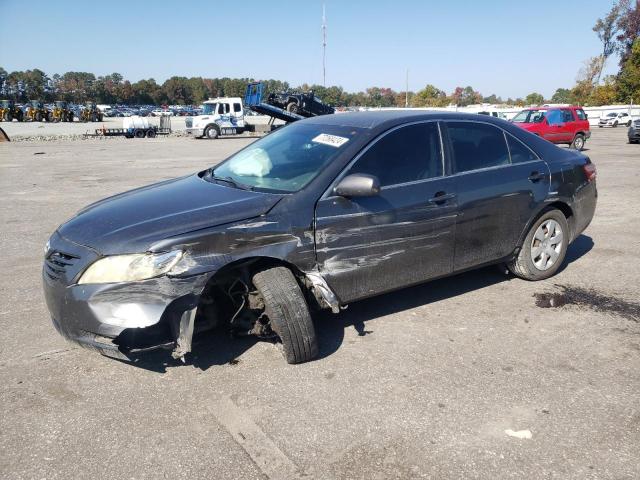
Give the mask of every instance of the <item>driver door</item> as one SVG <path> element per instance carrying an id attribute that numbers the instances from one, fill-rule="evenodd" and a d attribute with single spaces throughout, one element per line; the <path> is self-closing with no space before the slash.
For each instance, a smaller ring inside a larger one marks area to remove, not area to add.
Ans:
<path id="1" fill-rule="evenodd" d="M 329 192 L 317 202 L 315 238 L 317 259 L 321 273 L 340 300 L 344 303 L 445 275 L 452 271 L 457 203 L 454 180 L 443 175 L 444 167 L 439 128 L 437 122 L 424 122 L 397 128 L 374 141 L 345 172 L 343 176 L 359 173 L 374 175 L 379 179 L 381 188 L 379 195 L 347 198 Z"/>

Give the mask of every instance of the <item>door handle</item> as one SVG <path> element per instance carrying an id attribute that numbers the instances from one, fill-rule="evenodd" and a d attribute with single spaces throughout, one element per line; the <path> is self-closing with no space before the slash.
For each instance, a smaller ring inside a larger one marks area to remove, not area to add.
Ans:
<path id="1" fill-rule="evenodd" d="M 451 193 L 447 194 L 446 192 L 442 191 L 436 193 L 433 197 L 428 200 L 429 203 L 441 205 L 442 204 L 449 200 L 453 199 L 457 196 L 456 195 L 455 193 Z"/>
<path id="2" fill-rule="evenodd" d="M 547 176 L 543 173 L 539 173 L 538 171 L 535 171 L 531 173 L 528 178 L 531 182 L 535 183 L 545 178 Z"/>

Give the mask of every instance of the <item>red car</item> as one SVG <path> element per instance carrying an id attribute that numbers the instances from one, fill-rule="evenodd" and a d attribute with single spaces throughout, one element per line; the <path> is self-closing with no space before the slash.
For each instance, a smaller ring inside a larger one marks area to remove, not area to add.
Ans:
<path id="1" fill-rule="evenodd" d="M 591 135 L 589 122 L 585 113 L 582 108 L 575 106 L 568 106 L 566 107 L 542 107 L 525 109 L 517 114 L 512 121 L 522 128 L 543 138 L 555 144 L 567 144 L 578 150 L 582 150 L 586 141 Z"/>

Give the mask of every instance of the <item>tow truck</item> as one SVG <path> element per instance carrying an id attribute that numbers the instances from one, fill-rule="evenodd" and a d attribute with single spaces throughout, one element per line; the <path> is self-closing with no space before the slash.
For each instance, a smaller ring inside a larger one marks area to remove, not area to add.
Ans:
<path id="1" fill-rule="evenodd" d="M 260 82 L 254 82 L 247 85 L 244 100 L 239 97 L 223 97 L 211 99 L 203 103 L 203 111 L 201 115 L 186 117 L 185 122 L 187 134 L 192 135 L 196 138 L 205 138 L 214 139 L 224 136 L 231 136 L 246 133 L 267 133 L 280 126 L 275 124 L 275 120 L 280 120 L 287 124 L 316 114 L 301 109 L 297 112 L 279 106 L 274 102 L 270 101 L 271 95 L 267 101 L 263 101 L 264 84 Z M 244 117 L 245 108 L 270 117 L 267 125 L 246 124 Z M 326 110 L 326 113 L 332 113 L 334 109 Z"/>

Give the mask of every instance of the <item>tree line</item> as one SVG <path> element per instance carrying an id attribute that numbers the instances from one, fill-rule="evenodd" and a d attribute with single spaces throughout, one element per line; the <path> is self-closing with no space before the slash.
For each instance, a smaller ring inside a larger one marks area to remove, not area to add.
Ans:
<path id="1" fill-rule="evenodd" d="M 523 98 L 502 98 L 494 94 L 485 97 L 471 86 L 457 87 L 449 94 L 430 83 L 419 91 L 399 92 L 389 88 L 371 87 L 359 92 L 347 92 L 341 86 L 302 85 L 292 88 L 288 82 L 272 79 L 264 81 L 266 95 L 272 92 L 292 90 L 297 91 L 313 90 L 320 99 L 334 106 L 405 107 L 442 107 L 450 105 L 465 106 L 480 103 L 502 104 L 514 106 L 537 105 L 545 103 L 569 103 L 587 106 L 620 103 L 640 102 L 640 0 L 617 0 L 605 17 L 597 19 L 593 29 L 602 43 L 602 53 L 586 60 L 573 87 L 557 89 L 550 99 L 535 91 Z M 174 76 L 159 84 L 152 78 L 131 82 L 118 73 L 102 76 L 87 72 L 69 72 L 50 76 L 40 69 L 8 72 L 0 66 L 0 93 L 1 97 L 23 102 L 32 99 L 40 99 L 45 101 L 62 100 L 78 103 L 93 101 L 103 104 L 149 104 L 196 105 L 211 97 L 243 97 L 247 83 L 254 81 L 250 78 L 211 78 Z M 620 57 L 618 74 L 601 78 L 607 59 L 615 53 Z"/>

